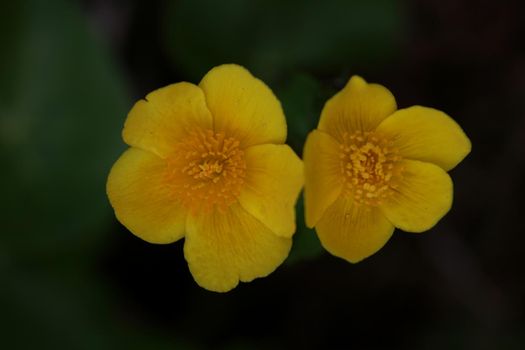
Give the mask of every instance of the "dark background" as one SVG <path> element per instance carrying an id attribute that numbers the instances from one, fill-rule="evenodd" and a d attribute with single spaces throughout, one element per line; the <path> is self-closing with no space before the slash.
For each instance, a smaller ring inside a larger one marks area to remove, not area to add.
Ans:
<path id="1" fill-rule="evenodd" d="M 525 7 L 522 1 L 389 0 L 215 1 L 46 1 L 1 1 L 0 15 L 0 349 L 292 349 L 338 348 L 359 349 L 525 349 L 524 219 L 525 131 Z M 298 210 L 298 229 L 290 259 L 269 277 L 241 285 L 225 295 L 209 292 L 195 285 L 182 255 L 183 241 L 164 246 L 147 244 L 132 235 L 116 221 L 105 195 L 105 181 L 110 167 L 125 147 L 119 134 L 132 103 L 158 87 L 183 80 L 197 83 L 212 66 L 233 62 L 243 65 L 268 83 L 282 102 L 289 124 L 288 142 L 300 155 L 307 132 L 315 127 L 323 104 L 354 73 L 390 88 L 402 108 L 417 104 L 438 108 L 453 116 L 473 142 L 473 151 L 451 174 L 456 187 L 453 210 L 433 229 L 423 234 L 396 233 L 380 252 L 355 266 L 322 251 L 314 234 L 303 227 L 301 203 Z"/>

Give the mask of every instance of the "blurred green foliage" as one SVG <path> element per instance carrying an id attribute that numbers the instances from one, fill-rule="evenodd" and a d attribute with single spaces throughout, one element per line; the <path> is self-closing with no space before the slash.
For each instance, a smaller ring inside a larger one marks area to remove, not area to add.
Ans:
<path id="1" fill-rule="evenodd" d="M 318 72 L 332 72 L 335 67 L 386 62 L 391 58 L 397 44 L 396 39 L 403 28 L 403 12 L 399 2 L 387 0 L 330 0 L 320 2 L 316 0 L 234 0 L 224 1 L 204 0 L 198 1 L 182 0 L 170 2 L 169 10 L 165 12 L 166 47 L 176 65 L 194 81 L 198 81 L 210 68 L 218 64 L 232 62 L 246 66 L 257 76 L 271 81 L 290 70 L 306 69 Z"/>
<path id="2" fill-rule="evenodd" d="M 306 227 L 304 219 L 304 203 L 302 195 L 297 204 L 297 230 L 294 236 L 292 249 L 289 256 L 285 262 L 290 265 L 300 261 L 316 257 L 323 253 L 324 249 L 321 245 L 317 236 L 315 233 L 314 229 L 310 229 Z"/>
<path id="3" fill-rule="evenodd" d="M 320 113 L 325 100 L 329 95 L 324 94 L 318 82 L 312 77 L 303 73 L 304 74 L 296 74 L 290 77 L 284 84 L 280 84 L 276 89 L 276 93 L 280 100 L 286 116 L 288 129 L 287 142 L 300 156 L 302 153 L 302 147 L 309 132 L 316 128 Z"/>
<path id="4" fill-rule="evenodd" d="M 0 40 L 3 44 L 0 65 L 1 76 L 0 85 L 0 151 L 2 194 L 2 230 L 0 252 L 0 271 L 2 282 L 0 296 L 2 345 L 6 348 L 50 348 L 58 345 L 63 348 L 76 349 L 111 348 L 114 336 L 125 340 L 117 325 L 107 314 L 112 312 L 110 295 L 92 266 L 103 243 L 111 214 L 104 190 L 107 172 L 123 147 L 119 136 L 125 114 L 130 102 L 121 79 L 106 50 L 88 30 L 87 23 L 76 6 L 68 1 L 32 1 L 2 2 Z"/>
<path id="5" fill-rule="evenodd" d="M 276 92 L 280 99 L 287 119 L 288 135 L 287 142 L 300 156 L 302 153 L 303 144 L 309 132 L 316 127 L 320 112 L 323 104 L 326 98 L 322 88 L 316 80 L 310 76 L 304 73 L 294 75 L 283 84 L 279 85 Z M 291 252 L 286 262 L 290 264 L 306 259 L 316 257 L 324 251 L 313 229 L 308 229 L 305 224 L 304 217 L 304 203 L 301 195 L 296 207 L 296 217 L 297 227 Z"/>
<path id="6" fill-rule="evenodd" d="M 3 48 L 1 65 L 2 78 L 0 87 L 1 157 L 4 168 L 1 174 L 6 191 L 3 195 L 2 207 L 5 229 L 2 239 L 12 252 L 51 255 L 64 253 L 81 246 L 81 251 L 95 240 L 103 238 L 102 221 L 108 218 L 109 208 L 104 190 L 107 172 L 123 147 L 119 135 L 126 112 L 130 104 L 121 79 L 107 52 L 88 30 L 85 20 L 69 0 L 48 2 L 34 0 L 21 2 L 3 2 L 2 16 L 7 20 L 2 25 L 9 27 L 0 32 L 2 42 L 9 46 Z"/>

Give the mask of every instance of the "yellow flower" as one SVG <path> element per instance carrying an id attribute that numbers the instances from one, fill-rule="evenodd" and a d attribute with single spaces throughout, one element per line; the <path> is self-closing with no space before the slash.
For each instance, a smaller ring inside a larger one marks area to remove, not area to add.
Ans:
<path id="1" fill-rule="evenodd" d="M 130 147 L 115 163 L 108 177 L 107 193 L 118 220 L 137 236 L 150 243 L 170 243 L 185 237 L 184 254 L 195 281 L 206 289 L 223 292 L 233 289 L 240 281 L 246 282 L 268 275 L 278 267 L 288 255 L 295 226 L 294 206 L 303 183 L 302 162 L 284 142 L 286 138 L 286 124 L 281 105 L 269 88 L 245 69 L 236 65 L 221 65 L 208 72 L 198 86 L 183 82 L 158 89 L 136 103 L 129 113 L 123 131 L 123 139 Z"/>
<path id="2" fill-rule="evenodd" d="M 461 128 L 443 112 L 430 108 L 418 106 L 398 110 L 394 96 L 385 87 L 375 84 L 368 84 L 361 78 L 354 75 L 343 89 L 330 99 L 323 108 L 317 130 L 312 131 L 307 139 L 304 150 L 305 178 L 305 213 L 307 226 L 315 228 L 323 246 L 334 255 L 355 263 L 377 252 L 388 240 L 396 227 L 409 232 L 422 232 L 434 226 L 451 208 L 453 193 L 452 182 L 446 171 L 452 169 L 470 152 L 471 144 Z"/>

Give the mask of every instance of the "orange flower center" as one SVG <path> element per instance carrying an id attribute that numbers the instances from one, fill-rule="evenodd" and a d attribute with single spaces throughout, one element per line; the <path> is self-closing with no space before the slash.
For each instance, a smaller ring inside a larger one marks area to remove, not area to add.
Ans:
<path id="1" fill-rule="evenodd" d="M 396 149 L 393 148 L 391 142 L 386 138 L 373 132 L 365 132 L 357 131 L 351 134 L 347 133 L 343 134 L 343 141 L 340 145 L 340 165 L 344 180 L 346 194 L 352 196 L 357 203 L 375 206 L 379 205 L 392 194 L 396 186 L 395 181 L 401 174 L 401 168 L 398 163 L 401 159 Z"/>
<path id="2" fill-rule="evenodd" d="M 215 209 L 224 210 L 236 201 L 244 181 L 246 166 L 243 152 L 239 147 L 239 141 L 232 137 L 228 137 L 222 132 L 216 133 L 211 130 L 201 130 L 191 133 L 177 145 L 176 149 L 172 156 L 168 158 L 168 170 L 167 181 L 174 197 L 179 200 L 193 213 Z"/>

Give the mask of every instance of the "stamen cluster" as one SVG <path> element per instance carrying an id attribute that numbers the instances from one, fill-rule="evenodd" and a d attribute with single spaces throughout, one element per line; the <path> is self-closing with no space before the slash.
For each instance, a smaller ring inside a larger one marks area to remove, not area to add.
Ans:
<path id="1" fill-rule="evenodd" d="M 402 169 L 398 163 L 401 159 L 396 149 L 392 147 L 392 143 L 386 138 L 373 132 L 367 132 L 357 131 L 350 134 L 346 132 L 343 136 L 343 141 L 340 145 L 340 166 L 344 180 L 346 193 L 354 198 L 357 203 L 373 206 L 379 205 L 391 195 L 396 186 L 395 182 L 400 178 Z"/>
<path id="2" fill-rule="evenodd" d="M 232 137 L 228 137 L 222 132 L 216 133 L 211 130 L 199 130 L 189 134 L 189 136 L 179 143 L 172 157 L 168 159 L 168 183 L 175 198 L 181 200 L 183 204 L 193 212 L 208 211 L 215 207 L 220 210 L 224 210 L 236 201 L 243 184 L 246 171 L 246 164 L 243 151 L 239 147 L 239 141 Z"/>

